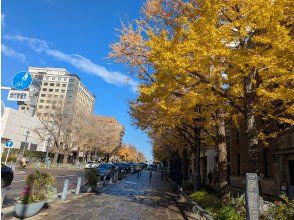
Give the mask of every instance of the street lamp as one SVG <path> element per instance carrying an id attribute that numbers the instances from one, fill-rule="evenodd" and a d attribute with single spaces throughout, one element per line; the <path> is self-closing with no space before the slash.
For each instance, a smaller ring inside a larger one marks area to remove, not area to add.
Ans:
<path id="1" fill-rule="evenodd" d="M 24 156 L 26 146 L 28 143 L 27 142 L 28 136 L 30 133 L 30 131 L 28 130 L 26 130 L 26 134 L 25 145 L 23 149 L 22 155 Z"/>

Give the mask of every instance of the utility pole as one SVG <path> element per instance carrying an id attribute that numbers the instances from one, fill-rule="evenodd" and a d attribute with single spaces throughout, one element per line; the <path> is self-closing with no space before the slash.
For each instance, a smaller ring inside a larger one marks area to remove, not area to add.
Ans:
<path id="1" fill-rule="evenodd" d="M 23 149 L 22 155 L 24 156 L 25 150 L 26 150 L 26 146 L 28 143 L 27 144 L 28 136 L 30 133 L 29 129 L 28 131 L 27 129 L 26 134 L 25 145 Z"/>

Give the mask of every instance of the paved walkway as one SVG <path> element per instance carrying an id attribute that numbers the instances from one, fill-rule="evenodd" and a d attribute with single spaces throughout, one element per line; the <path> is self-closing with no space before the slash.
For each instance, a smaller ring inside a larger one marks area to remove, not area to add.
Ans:
<path id="1" fill-rule="evenodd" d="M 153 177 L 151 181 L 149 181 L 149 175 L 147 171 L 143 171 L 142 176 L 138 178 L 136 174 L 129 176 L 122 181 L 117 183 L 110 184 L 102 189 L 100 193 L 85 195 L 83 197 L 69 201 L 55 203 L 50 205 L 49 209 L 43 211 L 33 218 L 29 218 L 35 220 L 44 219 L 63 220 L 68 219 L 72 220 L 109 219 L 113 220 L 120 219 L 139 219 L 154 220 L 158 219 L 162 220 L 169 219 L 191 219 L 182 212 L 178 205 L 179 205 L 177 195 L 171 192 L 170 185 L 167 181 L 162 181 L 158 173 L 153 173 Z"/>

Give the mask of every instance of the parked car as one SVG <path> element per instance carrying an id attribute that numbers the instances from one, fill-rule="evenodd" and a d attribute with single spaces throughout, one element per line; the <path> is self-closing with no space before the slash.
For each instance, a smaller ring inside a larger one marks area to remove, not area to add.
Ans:
<path id="1" fill-rule="evenodd" d="M 11 185 L 12 182 L 14 177 L 14 173 L 12 169 L 4 164 L 2 162 L 1 165 L 1 188 L 6 187 L 10 185 Z"/>
<path id="2" fill-rule="evenodd" d="M 96 169 L 97 173 L 101 178 L 101 181 L 106 175 L 106 179 L 110 179 L 110 177 L 112 177 L 116 168 L 113 164 L 103 163 L 99 165 Z"/>
<path id="3" fill-rule="evenodd" d="M 97 168 L 99 165 L 100 164 L 94 161 L 90 161 L 86 163 L 85 168 L 88 169 L 93 168 Z"/>
<path id="4" fill-rule="evenodd" d="M 147 170 L 157 171 L 157 165 L 155 164 L 150 164 L 147 166 Z"/>
<path id="5" fill-rule="evenodd" d="M 147 168 L 147 164 L 142 162 L 139 163 L 139 164 L 143 170 L 144 169 Z"/>

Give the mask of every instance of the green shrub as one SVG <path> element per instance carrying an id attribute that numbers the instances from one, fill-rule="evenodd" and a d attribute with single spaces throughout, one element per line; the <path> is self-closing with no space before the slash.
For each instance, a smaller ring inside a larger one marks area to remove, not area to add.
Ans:
<path id="1" fill-rule="evenodd" d="M 190 192 L 193 191 L 194 187 L 194 185 L 192 181 L 185 181 L 182 185 L 183 190 L 186 191 Z"/>
<path id="2" fill-rule="evenodd" d="M 276 201 L 274 205 L 270 208 L 268 215 L 269 216 L 276 220 L 285 220 L 294 219 L 294 200 L 289 199 L 286 195 L 281 195 L 281 201 Z"/>
<path id="3" fill-rule="evenodd" d="M 200 191 L 195 192 L 190 196 L 193 201 L 194 201 L 204 209 L 208 212 L 208 214 L 214 217 L 215 217 L 215 213 L 222 207 L 222 205 L 221 201 L 217 197 L 210 193 L 204 190 L 200 190 Z"/>
<path id="4" fill-rule="evenodd" d="M 41 201 L 49 201 L 53 199 L 56 195 L 55 181 L 54 177 L 47 173 L 42 173 L 37 170 L 35 172 L 27 176 L 26 180 L 26 184 L 20 198 L 19 197 L 18 202 L 25 204 L 33 203 Z"/>
<path id="5" fill-rule="evenodd" d="M 13 154 L 10 153 L 7 159 L 7 162 L 17 162 L 17 155 Z M 2 154 L 1 160 L 4 161 L 6 160 L 6 154 L 7 156 L 6 152 Z"/>
<path id="6" fill-rule="evenodd" d="M 98 182 L 98 176 L 96 170 L 97 169 L 88 169 L 86 170 L 85 171 L 85 178 L 87 182 L 86 185 L 92 186 L 96 186 Z"/>
<path id="7" fill-rule="evenodd" d="M 215 219 L 220 220 L 238 220 L 245 219 L 241 217 L 238 213 L 235 208 L 229 205 L 224 205 L 216 214 Z"/>

